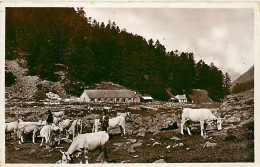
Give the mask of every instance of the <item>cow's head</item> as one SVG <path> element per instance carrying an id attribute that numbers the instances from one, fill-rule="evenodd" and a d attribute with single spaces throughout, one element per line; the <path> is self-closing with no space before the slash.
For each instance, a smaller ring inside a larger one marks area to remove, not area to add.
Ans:
<path id="1" fill-rule="evenodd" d="M 214 124 L 216 125 L 218 130 L 221 130 L 222 128 L 223 118 L 216 118 L 218 119 L 214 120 Z"/>
<path id="2" fill-rule="evenodd" d="M 126 118 L 129 118 L 130 120 L 131 116 L 131 112 L 127 112 L 126 114 Z"/>
<path id="3" fill-rule="evenodd" d="M 60 151 L 62 154 L 62 164 L 68 164 L 73 161 L 72 157 L 66 152 L 64 152 L 60 150 Z"/>
<path id="4" fill-rule="evenodd" d="M 52 131 L 53 130 L 55 131 L 59 130 L 59 126 L 58 126 L 53 123 L 54 124 L 51 124 Z"/>

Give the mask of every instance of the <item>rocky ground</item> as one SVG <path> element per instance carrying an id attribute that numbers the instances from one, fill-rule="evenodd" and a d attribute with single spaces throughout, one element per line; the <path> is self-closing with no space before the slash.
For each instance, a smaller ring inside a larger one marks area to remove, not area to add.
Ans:
<path id="1" fill-rule="evenodd" d="M 193 126 L 191 130 L 193 135 L 189 136 L 186 131 L 184 135 L 180 135 L 180 129 L 173 129 L 169 128 L 169 122 L 175 122 L 179 125 L 181 117 L 181 106 L 158 102 L 151 105 L 158 110 L 143 111 L 141 110 L 130 110 L 128 106 L 115 108 L 115 111 L 111 113 L 110 117 L 113 117 L 117 111 L 124 112 L 130 111 L 132 114 L 131 118 L 127 120 L 126 127 L 126 135 L 121 137 L 119 127 L 110 131 L 110 139 L 107 145 L 109 163 L 150 163 L 154 162 L 159 163 L 165 162 L 169 163 L 190 162 L 254 162 L 254 90 L 249 91 L 228 96 L 223 104 L 205 104 L 204 106 L 193 104 L 182 106 L 183 107 L 199 108 L 204 107 L 210 108 L 215 114 L 224 118 L 223 128 L 220 132 L 208 125 L 207 135 L 203 137 L 200 136 L 200 129 L 198 124 Z M 39 104 L 12 105 L 7 105 L 6 110 L 6 121 L 12 121 L 21 118 L 27 121 L 36 121 L 40 119 L 46 119 L 47 115 L 46 112 L 48 109 L 57 110 L 65 110 L 67 118 L 81 118 L 85 126 L 84 132 L 91 132 L 93 119 L 100 117 L 102 105 L 94 107 L 96 109 L 92 114 L 86 113 L 86 105 L 75 104 L 47 105 Z M 44 147 L 39 147 L 40 139 L 37 139 L 37 144 L 35 145 L 29 142 L 20 145 L 8 135 L 6 133 L 6 163 L 54 163 L 62 158 L 59 149 L 52 147 L 47 149 Z M 98 151 L 88 153 L 90 157 L 89 163 L 96 163 L 96 159 L 98 155 Z M 62 142 L 61 148 L 64 152 L 69 147 L 70 143 Z"/>

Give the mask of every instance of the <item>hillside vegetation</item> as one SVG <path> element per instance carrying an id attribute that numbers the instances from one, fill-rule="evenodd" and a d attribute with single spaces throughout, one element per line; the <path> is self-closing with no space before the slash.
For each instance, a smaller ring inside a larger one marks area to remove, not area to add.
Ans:
<path id="1" fill-rule="evenodd" d="M 67 94 L 79 96 L 83 90 L 103 81 L 109 81 L 137 91 L 143 94 L 149 94 L 159 100 L 168 100 L 169 94 L 166 89 L 171 90 L 172 95 L 190 93 L 193 88 L 200 89 L 205 89 L 212 100 L 218 101 L 229 93 L 230 79 L 228 74 L 223 74 L 221 70 L 212 63 L 208 65 L 201 60 L 196 64 L 193 53 L 189 52 L 169 51 L 157 40 L 150 39 L 148 40 L 139 35 L 130 33 L 125 29 L 120 29 L 115 22 L 110 22 L 106 25 L 98 22 L 94 19 L 85 14 L 82 8 L 75 11 L 74 8 L 6 8 L 6 60 L 22 59 L 26 59 L 26 75 L 39 77 L 42 80 L 47 80 L 55 82 L 60 82 Z M 65 75 L 58 75 L 62 73 Z"/>

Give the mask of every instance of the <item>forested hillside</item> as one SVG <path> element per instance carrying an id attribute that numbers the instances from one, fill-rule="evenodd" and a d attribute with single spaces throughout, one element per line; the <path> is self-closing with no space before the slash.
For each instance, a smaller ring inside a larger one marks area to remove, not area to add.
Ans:
<path id="1" fill-rule="evenodd" d="M 103 81 L 110 81 L 124 86 L 139 92 L 152 95 L 155 99 L 162 100 L 168 100 L 169 96 L 165 89 L 171 90 L 172 95 L 190 93 L 192 88 L 207 90 L 211 99 L 218 101 L 229 93 L 230 83 L 229 74 L 225 74 L 212 63 L 208 65 L 201 60 L 196 64 L 193 53 L 181 52 L 177 50 L 168 52 L 164 46 L 157 40 L 153 39 L 145 39 L 139 35 L 133 34 L 125 29 L 120 29 L 115 22 L 110 22 L 106 25 L 98 22 L 93 18 L 87 17 L 82 9 L 74 10 L 74 8 L 6 8 L 6 59 L 11 60 L 19 58 L 23 58 L 27 61 L 28 75 L 38 75 L 42 80 L 61 81 L 65 84 L 64 88 L 68 94 L 78 95 L 87 87 Z M 65 78 L 61 78 L 56 73 L 62 70 L 65 74 Z"/>

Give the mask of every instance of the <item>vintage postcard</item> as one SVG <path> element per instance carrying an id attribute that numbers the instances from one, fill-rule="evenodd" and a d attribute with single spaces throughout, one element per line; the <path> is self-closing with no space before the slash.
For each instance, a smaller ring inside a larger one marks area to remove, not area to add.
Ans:
<path id="1" fill-rule="evenodd" d="M 51 3 L 47 1 L 31 2 L 3 1 L 1 5 L 1 71 L 1 133 L 6 135 L 1 135 L 1 166 L 20 166 L 60 164 L 66 164 L 151 166 L 220 166 L 259 166 L 259 118 L 257 99 L 259 100 L 259 40 L 259 5 L 255 2 L 197 2 L 149 1 L 139 2 L 135 1 L 109 2 L 97 1 L 61 2 Z"/>

